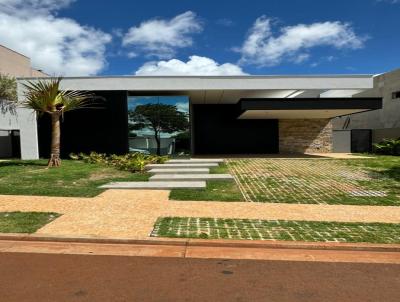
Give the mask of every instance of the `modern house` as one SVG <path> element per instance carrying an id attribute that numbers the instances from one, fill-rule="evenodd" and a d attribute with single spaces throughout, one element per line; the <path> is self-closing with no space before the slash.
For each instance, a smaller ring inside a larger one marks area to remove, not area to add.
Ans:
<path id="1" fill-rule="evenodd" d="M 359 113 L 341 117 L 333 120 L 334 136 L 337 142 L 334 147 L 334 150 L 340 152 L 355 152 L 370 151 L 372 143 L 379 143 L 385 138 L 392 138 L 396 139 L 400 137 L 400 68 L 389 72 L 377 75 L 373 77 L 374 82 L 374 86 L 372 90 L 365 91 L 355 95 L 355 97 L 375 96 L 383 98 L 382 109 L 378 110 Z"/>
<path id="2" fill-rule="evenodd" d="M 67 113 L 62 124 L 62 155 L 66 156 L 71 152 L 88 152 L 92 151 L 121 154 L 134 151 L 155 153 L 154 141 L 158 138 L 163 139 L 159 146 L 164 154 L 175 152 L 190 153 L 194 155 L 293 153 L 332 152 L 332 119 L 340 116 L 380 109 L 382 105 L 382 98 L 370 92 L 374 89 L 374 79 L 372 75 L 319 75 L 317 76 L 157 76 L 67 77 L 62 80 L 62 89 L 90 91 L 97 96 L 95 109 L 90 108 Z M 21 156 L 25 159 L 34 159 L 48 155 L 50 142 L 50 123 L 46 115 L 37 119 L 34 113 L 20 108 L 17 116 L 0 117 L 0 129 L 5 122 L 20 131 L 21 147 Z M 156 110 L 160 120 L 166 119 L 176 124 L 172 126 L 165 122 L 159 122 L 160 130 L 158 136 L 154 137 L 154 129 L 142 114 L 144 108 Z M 38 78 L 18 78 L 18 97 L 23 100 L 24 90 L 22 83 Z M 178 113 L 169 110 L 174 107 Z M 181 126 L 176 126 L 179 119 Z"/>
<path id="3" fill-rule="evenodd" d="M 0 45 L 0 74 L 16 77 L 45 77 L 48 75 L 39 70 L 32 68 L 30 58 L 4 46 Z M 0 158 L 5 157 L 20 157 L 19 133 L 18 126 L 10 122 L 10 119 L 4 114 L 0 116 Z"/>

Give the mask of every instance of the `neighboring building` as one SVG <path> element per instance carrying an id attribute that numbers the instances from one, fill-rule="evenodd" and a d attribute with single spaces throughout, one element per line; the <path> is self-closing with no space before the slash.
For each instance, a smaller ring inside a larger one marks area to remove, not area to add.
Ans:
<path id="1" fill-rule="evenodd" d="M 334 151 L 343 152 L 357 152 L 370 151 L 372 144 L 380 142 L 385 138 L 400 138 L 400 68 L 396 70 L 374 76 L 374 89 L 354 95 L 357 97 L 374 96 L 383 98 L 382 109 L 344 116 L 333 120 L 334 138 L 335 142 Z"/>
<path id="2" fill-rule="evenodd" d="M 198 155 L 292 153 L 319 153 L 332 151 L 332 118 L 358 112 L 380 109 L 382 104 L 382 98 L 369 94 L 373 86 L 373 75 L 322 75 L 320 76 L 182 76 L 70 77 L 64 78 L 61 84 L 62 89 L 89 91 L 103 99 L 101 108 L 77 110 L 66 114 L 62 124 L 61 134 L 62 156 L 66 156 L 71 152 L 88 152 L 93 151 L 120 154 L 135 151 L 155 153 L 156 147 L 151 125 L 138 118 L 141 106 L 147 106 L 157 110 L 163 125 L 168 124 L 167 120 L 185 117 L 190 128 L 178 127 L 159 133 L 160 148 L 164 153 L 179 152 Z M 21 143 L 21 154 L 23 159 L 34 159 L 47 156 L 50 148 L 50 126 L 49 117 L 43 116 L 37 120 L 33 113 L 24 112 L 22 117 L 18 115 Z M 23 99 L 23 82 L 33 78 L 19 78 L 18 83 L 18 96 Z M 175 114 L 162 110 L 170 105 L 181 113 Z M 364 91 L 364 97 L 352 97 Z"/>
<path id="3" fill-rule="evenodd" d="M 40 71 L 32 68 L 30 59 L 22 54 L 1 45 L 0 46 L 0 74 L 16 77 L 44 77 L 48 75 Z M 0 114 L 0 158 L 9 157 L 20 157 L 20 147 L 19 138 L 20 132 L 17 117 L 8 113 L 6 114 Z M 24 115 L 24 113 L 20 113 L 21 117 Z"/>
<path id="4" fill-rule="evenodd" d="M 32 68 L 30 59 L 24 55 L 17 52 L 4 46 L 0 45 L 0 74 L 12 76 L 17 77 L 44 77 L 48 75 L 43 72 Z"/>

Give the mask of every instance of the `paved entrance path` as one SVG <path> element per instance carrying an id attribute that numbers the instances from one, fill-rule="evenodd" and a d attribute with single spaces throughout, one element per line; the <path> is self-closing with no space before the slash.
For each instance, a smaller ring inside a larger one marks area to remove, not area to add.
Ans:
<path id="1" fill-rule="evenodd" d="M 63 215 L 37 231 L 39 234 L 55 236 L 69 236 L 73 237 L 90 236 L 116 238 L 144 239 L 148 237 L 157 218 L 166 216 L 233 218 L 302 220 L 362 222 L 385 222 L 400 223 L 400 207 L 326 205 L 263 203 L 232 202 L 172 201 L 168 200 L 169 190 L 158 191 L 148 190 L 109 190 L 93 198 L 78 198 L 0 195 L 0 211 L 50 211 L 59 213 Z"/>

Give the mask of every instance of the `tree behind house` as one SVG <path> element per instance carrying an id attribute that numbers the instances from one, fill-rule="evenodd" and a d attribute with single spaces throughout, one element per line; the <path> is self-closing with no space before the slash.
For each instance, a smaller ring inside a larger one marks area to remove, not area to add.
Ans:
<path id="1" fill-rule="evenodd" d="M 188 118 L 186 113 L 179 111 L 175 105 L 163 104 L 146 104 L 144 105 L 137 105 L 133 111 L 129 111 L 129 117 L 131 122 L 130 129 L 139 130 L 146 128 L 152 129 L 154 133 L 154 138 L 157 145 L 157 155 L 161 155 L 161 141 L 160 137 L 161 133 L 172 133 L 185 130 L 188 128 L 189 124 Z"/>
<path id="2" fill-rule="evenodd" d="M 3 115 L 7 112 L 12 112 L 10 113 L 15 114 L 16 110 L 17 100 L 17 84 L 15 78 L 10 76 L 0 74 L 0 111 Z"/>

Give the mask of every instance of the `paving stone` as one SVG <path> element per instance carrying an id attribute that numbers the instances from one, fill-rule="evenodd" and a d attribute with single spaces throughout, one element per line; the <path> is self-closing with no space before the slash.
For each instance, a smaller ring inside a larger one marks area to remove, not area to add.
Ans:
<path id="1" fill-rule="evenodd" d="M 115 189 L 172 189 L 176 188 L 178 189 L 182 188 L 193 189 L 201 189 L 206 187 L 206 181 L 153 181 L 151 182 L 113 182 L 100 186 L 100 188 Z"/>
<path id="2" fill-rule="evenodd" d="M 370 197 L 383 197 L 387 196 L 386 192 L 382 191 L 368 190 L 356 190 L 349 192 L 349 195 L 353 196 L 366 197 L 372 196 Z"/>
<path id="3" fill-rule="evenodd" d="M 149 164 L 144 167 L 147 169 L 165 169 L 178 168 L 182 169 L 187 168 L 187 169 L 196 168 L 204 168 L 217 167 L 218 165 L 218 163 L 192 163 L 188 164 L 183 163 L 179 164 Z"/>
<path id="4" fill-rule="evenodd" d="M 193 158 L 189 159 L 172 159 L 167 161 L 166 163 L 174 164 L 179 163 L 177 164 L 184 163 L 222 163 L 225 161 L 222 159 L 204 159 Z"/>
<path id="5" fill-rule="evenodd" d="M 232 176 L 228 174 L 159 174 L 152 176 L 149 180 L 153 182 L 154 181 L 166 180 L 171 181 L 180 181 L 184 180 L 189 181 L 210 180 L 234 180 L 233 176 Z"/>
<path id="6" fill-rule="evenodd" d="M 148 172 L 154 174 L 207 174 L 209 173 L 209 169 L 207 168 L 192 168 L 194 169 L 182 168 L 184 169 L 178 168 L 162 169 L 156 168 L 158 169 L 151 169 L 146 172 Z"/>

